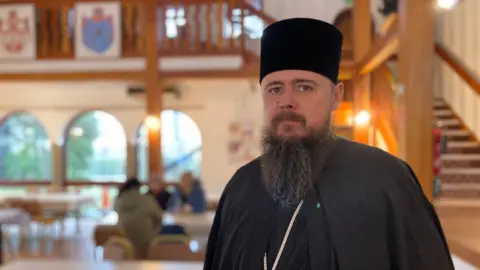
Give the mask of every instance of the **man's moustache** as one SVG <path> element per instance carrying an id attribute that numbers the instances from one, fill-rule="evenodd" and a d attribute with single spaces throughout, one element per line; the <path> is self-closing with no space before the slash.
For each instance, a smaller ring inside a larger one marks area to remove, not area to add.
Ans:
<path id="1" fill-rule="evenodd" d="M 278 126 L 280 123 L 285 121 L 298 122 L 303 126 L 306 126 L 306 121 L 304 117 L 296 113 L 290 112 L 285 112 L 277 115 L 273 118 L 272 123 L 274 127 Z"/>

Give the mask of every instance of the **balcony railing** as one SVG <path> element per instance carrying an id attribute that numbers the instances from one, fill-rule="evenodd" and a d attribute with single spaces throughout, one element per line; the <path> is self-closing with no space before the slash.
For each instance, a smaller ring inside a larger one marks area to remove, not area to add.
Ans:
<path id="1" fill-rule="evenodd" d="M 57 59 L 74 58 L 75 50 L 75 27 L 76 13 L 74 7 L 76 3 L 72 1 L 61 1 L 57 2 L 36 0 L 36 13 L 37 57 L 40 59 Z M 121 57 L 139 57 L 144 55 L 145 22 L 144 17 L 144 8 L 142 4 L 126 2 L 121 4 L 121 43 L 122 52 Z"/>
<path id="2" fill-rule="evenodd" d="M 156 31 L 160 56 L 171 55 L 189 55 L 241 53 L 245 51 L 247 39 L 258 39 L 265 25 L 271 22 L 264 22 L 264 18 L 255 14 L 262 13 L 240 0 L 158 0 Z M 43 0 L 24 0 L 22 4 L 30 3 L 35 6 L 36 54 L 37 59 L 75 59 L 76 33 L 76 4 L 85 2 L 94 3 L 94 1 L 86 0 L 65 0 L 61 1 Z M 145 57 L 145 36 L 147 24 L 145 18 L 145 6 L 141 1 L 123 0 L 121 4 L 120 43 L 121 51 L 120 58 Z M 16 0 L 8 3 L 1 2 L 0 6 L 7 4 L 18 3 Z"/>

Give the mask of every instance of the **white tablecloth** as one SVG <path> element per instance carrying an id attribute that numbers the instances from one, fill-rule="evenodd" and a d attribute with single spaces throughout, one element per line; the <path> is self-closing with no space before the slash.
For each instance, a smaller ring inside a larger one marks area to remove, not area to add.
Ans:
<path id="1" fill-rule="evenodd" d="M 30 218 L 28 214 L 25 212 L 21 210 L 17 209 L 8 208 L 6 209 L 0 209 L 0 224 L 5 225 L 26 225 L 30 222 Z"/>
<path id="2" fill-rule="evenodd" d="M 33 269 L 38 270 L 66 269 L 71 270 L 203 270 L 203 263 L 196 262 L 192 263 L 182 262 L 144 262 L 140 261 L 136 262 L 95 262 L 73 261 L 42 260 L 41 260 L 18 260 L 0 267 L 0 270 L 29 270 Z"/>
<path id="3" fill-rule="evenodd" d="M 208 234 L 213 223 L 215 212 L 207 212 L 202 214 L 170 213 L 165 213 L 163 219 L 163 224 L 166 225 L 178 224 L 184 226 L 187 231 L 188 232 L 193 235 L 202 234 Z M 107 215 L 101 224 L 109 225 L 113 225 L 117 224 L 118 220 L 118 216 L 116 212 L 112 212 L 111 214 Z"/>
<path id="4" fill-rule="evenodd" d="M 45 207 L 50 208 L 67 208 L 67 210 L 78 210 L 78 208 L 86 204 L 95 203 L 95 197 L 90 195 L 83 194 L 69 193 L 51 193 L 45 194 L 29 193 L 19 195 L 0 195 L 0 201 L 8 202 L 8 200 L 38 201 L 40 203 Z"/>

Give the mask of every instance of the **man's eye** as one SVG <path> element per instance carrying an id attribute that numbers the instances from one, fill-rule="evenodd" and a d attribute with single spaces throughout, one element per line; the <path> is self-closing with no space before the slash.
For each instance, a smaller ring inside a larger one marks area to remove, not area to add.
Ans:
<path id="1" fill-rule="evenodd" d="M 297 88 L 297 90 L 303 92 L 307 92 L 313 90 L 313 87 L 306 85 L 298 85 Z"/>
<path id="2" fill-rule="evenodd" d="M 271 87 L 273 88 L 269 88 L 267 92 L 271 94 L 276 94 L 280 92 L 281 90 L 281 88 L 279 87 Z"/>

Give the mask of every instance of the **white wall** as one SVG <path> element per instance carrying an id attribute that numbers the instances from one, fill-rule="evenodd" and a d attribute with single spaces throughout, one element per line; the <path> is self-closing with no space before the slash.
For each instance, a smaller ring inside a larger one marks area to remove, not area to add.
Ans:
<path id="1" fill-rule="evenodd" d="M 264 6 L 263 10 L 269 15 L 279 20 L 295 17 L 305 17 L 323 20 L 329 22 L 333 22 L 338 13 L 348 6 L 344 0 L 295 0 L 297 1 L 289 0 L 264 0 Z"/>
<path id="2" fill-rule="evenodd" d="M 165 107 L 180 110 L 188 114 L 197 124 L 201 132 L 203 143 L 202 177 L 205 187 L 210 194 L 217 195 L 221 193 L 225 184 L 241 164 L 230 164 L 227 157 L 228 125 L 231 121 L 251 119 L 255 124 L 257 136 L 262 125 L 261 99 L 258 91 L 252 90 L 258 88 L 257 83 L 250 84 L 247 80 L 218 80 L 214 81 L 201 80 L 197 81 L 184 81 L 185 89 L 181 100 L 176 100 L 171 97 L 166 98 Z M 94 109 L 102 109 L 114 115 L 123 125 L 128 139 L 132 140 L 139 125 L 144 117 L 144 106 L 142 101 L 129 97 L 126 93 L 127 84 L 121 83 L 103 82 L 95 83 L 0 83 L 0 118 L 13 111 L 27 111 L 32 113 L 43 123 L 52 142 L 61 143 L 60 139 L 63 129 L 70 119 L 83 111 Z"/>
<path id="3" fill-rule="evenodd" d="M 437 40 L 441 44 L 451 53 L 457 57 L 470 71 L 478 77 L 480 73 L 480 31 L 480 16 L 478 16 L 478 10 L 480 10 L 480 2 L 477 0 L 465 0 L 460 2 L 455 9 L 439 14 L 437 24 Z M 444 98 L 447 102 L 462 119 L 469 128 L 480 138 L 480 96 L 457 76 L 447 64 L 442 61 L 438 60 L 436 68 L 436 94 Z"/>

